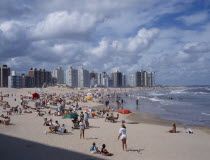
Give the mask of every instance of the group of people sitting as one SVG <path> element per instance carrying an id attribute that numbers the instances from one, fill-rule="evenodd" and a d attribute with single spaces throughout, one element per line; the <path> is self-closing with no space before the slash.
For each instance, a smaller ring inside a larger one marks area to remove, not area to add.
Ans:
<path id="1" fill-rule="evenodd" d="M 109 121 L 115 123 L 118 118 L 119 118 L 119 114 L 118 113 L 116 117 L 115 118 L 112 112 L 110 116 L 108 113 L 105 119 L 105 121 Z"/>
<path id="2" fill-rule="evenodd" d="M 55 123 L 54 124 L 51 118 L 48 122 L 47 118 L 43 125 L 48 126 L 49 126 L 49 130 L 51 131 L 47 132 L 48 131 L 44 132 L 47 134 L 48 133 L 56 133 L 57 134 L 68 133 L 67 129 L 66 128 L 65 124 L 60 125 L 56 119 Z"/>
<path id="3" fill-rule="evenodd" d="M 6 116 L 5 117 L 3 113 L 0 117 L 1 119 L 0 120 L 0 124 L 9 125 L 10 123 L 10 117 Z"/>
<path id="4" fill-rule="evenodd" d="M 90 152 L 93 154 L 97 154 L 97 153 L 102 155 L 105 156 L 112 156 L 113 154 L 108 152 L 107 148 L 106 150 L 106 146 L 104 143 L 102 146 L 101 151 L 99 151 L 97 146 L 96 145 L 94 141 L 92 145 L 90 148 Z"/>

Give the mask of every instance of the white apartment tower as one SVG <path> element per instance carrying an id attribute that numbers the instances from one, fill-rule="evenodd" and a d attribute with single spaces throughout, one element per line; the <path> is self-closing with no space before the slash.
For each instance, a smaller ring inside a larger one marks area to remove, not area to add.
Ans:
<path id="1" fill-rule="evenodd" d="M 63 71 L 62 67 L 58 67 L 57 69 L 53 70 L 52 74 L 52 78 L 53 77 L 57 79 L 57 84 L 64 84 L 64 69 Z"/>
<path id="2" fill-rule="evenodd" d="M 98 85 L 100 86 L 109 87 L 109 77 L 106 72 L 100 72 L 102 73 L 98 73 Z"/>
<path id="3" fill-rule="evenodd" d="M 90 75 L 88 70 L 86 70 L 82 67 L 81 66 L 78 70 L 78 87 L 82 88 L 85 87 L 90 87 Z"/>
<path id="4" fill-rule="evenodd" d="M 66 72 L 66 84 L 71 87 L 78 87 L 78 70 L 73 68 L 71 67 L 73 66 L 68 66 Z"/>

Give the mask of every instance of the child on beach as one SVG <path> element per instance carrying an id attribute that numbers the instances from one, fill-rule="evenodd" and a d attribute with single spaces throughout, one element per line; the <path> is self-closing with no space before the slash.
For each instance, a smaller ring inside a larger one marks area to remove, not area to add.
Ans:
<path id="1" fill-rule="evenodd" d="M 91 148 L 90 147 L 90 152 L 93 154 L 100 153 L 100 151 L 99 151 L 97 146 L 96 145 L 94 141 Z"/>

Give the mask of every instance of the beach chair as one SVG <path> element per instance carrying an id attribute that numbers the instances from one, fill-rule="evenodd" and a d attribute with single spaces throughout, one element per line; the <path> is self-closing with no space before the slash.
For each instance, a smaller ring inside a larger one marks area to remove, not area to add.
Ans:
<path id="1" fill-rule="evenodd" d="M 10 123 L 10 119 L 8 120 L 4 120 L 4 125 L 9 125 Z"/>
<path id="2" fill-rule="evenodd" d="M 75 125 L 71 128 L 75 129 L 79 129 L 79 124 L 77 122 L 72 124 Z"/>

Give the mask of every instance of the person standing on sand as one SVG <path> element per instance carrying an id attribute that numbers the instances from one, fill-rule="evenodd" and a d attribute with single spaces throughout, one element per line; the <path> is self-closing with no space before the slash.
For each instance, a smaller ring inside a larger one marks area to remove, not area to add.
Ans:
<path id="1" fill-rule="evenodd" d="M 85 124 L 82 119 L 79 124 L 80 128 L 80 139 L 83 137 L 84 140 L 84 136 Z"/>
<path id="2" fill-rule="evenodd" d="M 119 132 L 118 141 L 120 137 L 122 141 L 122 147 L 123 151 L 127 151 L 127 146 L 126 141 L 127 139 L 126 128 L 125 124 L 122 124 L 122 128 L 120 128 Z"/>

